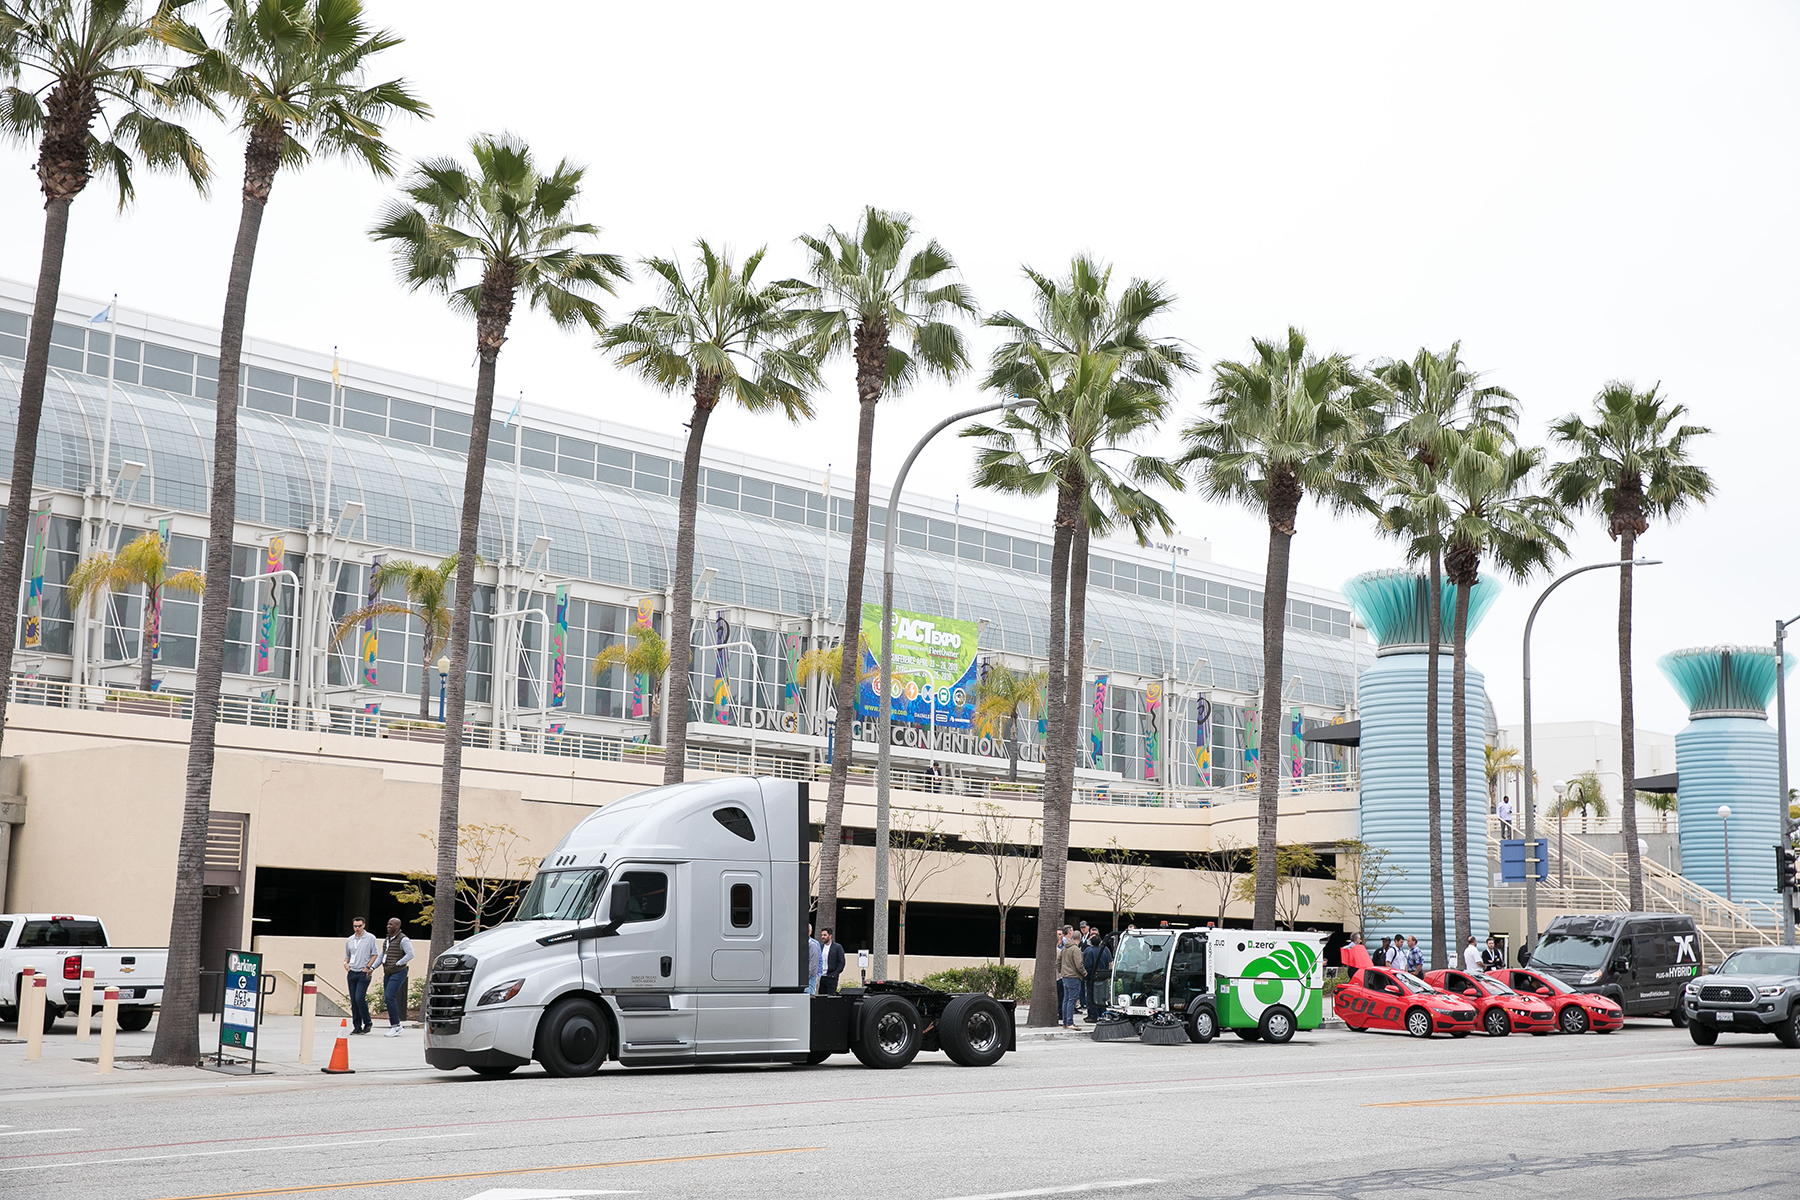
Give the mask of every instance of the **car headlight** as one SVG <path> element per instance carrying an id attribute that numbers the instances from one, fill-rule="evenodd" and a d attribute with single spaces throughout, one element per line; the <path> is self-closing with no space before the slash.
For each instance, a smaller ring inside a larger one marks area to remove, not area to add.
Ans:
<path id="1" fill-rule="evenodd" d="M 521 990 L 525 981 L 521 978 L 498 985 L 483 993 L 478 1002 L 478 1006 L 503 1003 L 515 997 Z"/>
<path id="2" fill-rule="evenodd" d="M 1786 990 L 1784 986 L 1772 986 L 1770 987 L 1763 987 L 1758 989 L 1759 995 L 1763 997 L 1777 997 L 1783 995 Z"/>
<path id="3" fill-rule="evenodd" d="M 1597 983 L 1602 978 L 1602 971 L 1596 970 L 1585 974 L 1580 981 L 1583 985 Z"/>

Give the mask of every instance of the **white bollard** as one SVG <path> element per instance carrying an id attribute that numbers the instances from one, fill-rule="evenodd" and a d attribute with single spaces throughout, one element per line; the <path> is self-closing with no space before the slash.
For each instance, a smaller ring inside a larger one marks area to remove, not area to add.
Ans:
<path id="1" fill-rule="evenodd" d="M 313 982 L 308 982 L 303 985 L 301 1008 L 300 1045 L 298 1061 L 300 1065 L 311 1065 L 313 1054 L 314 1027 L 317 1003 L 317 985 Z"/>
<path id="2" fill-rule="evenodd" d="M 76 1036 L 78 1042 L 89 1041 L 91 1029 L 95 971 L 91 968 L 83 968 L 81 972 L 81 981 Z"/>
<path id="3" fill-rule="evenodd" d="M 45 1005 L 47 1000 L 47 980 L 44 976 L 33 974 L 26 982 L 28 986 L 25 1000 L 20 1003 L 20 1022 L 26 1037 L 27 1046 L 26 1061 L 36 1061 L 41 1059 Z"/>
<path id="4" fill-rule="evenodd" d="M 105 1075 L 113 1073 L 113 1067 L 118 1025 L 118 1008 L 119 988 L 110 985 L 105 988 L 102 1010 L 102 1022 L 98 1060 L 98 1074 Z"/>

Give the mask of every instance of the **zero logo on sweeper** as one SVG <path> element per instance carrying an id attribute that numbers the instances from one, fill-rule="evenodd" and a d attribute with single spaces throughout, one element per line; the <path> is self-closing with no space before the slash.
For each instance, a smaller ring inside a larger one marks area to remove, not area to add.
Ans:
<path id="1" fill-rule="evenodd" d="M 1249 987 L 1239 986 L 1238 1002 L 1249 1017 L 1259 1019 L 1265 1010 L 1274 1004 L 1283 1004 L 1295 1013 L 1305 1005 L 1308 991 L 1306 980 L 1316 964 L 1316 955 L 1311 947 L 1301 942 L 1291 942 L 1284 948 L 1272 949 L 1270 953 L 1247 964 L 1243 972 Z"/>

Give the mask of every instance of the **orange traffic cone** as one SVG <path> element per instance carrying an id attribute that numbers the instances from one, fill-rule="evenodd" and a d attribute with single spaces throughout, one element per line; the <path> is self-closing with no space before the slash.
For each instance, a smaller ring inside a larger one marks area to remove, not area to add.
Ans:
<path id="1" fill-rule="evenodd" d="M 348 1041 L 348 1020 L 340 1020 L 340 1030 L 328 1065 L 321 1069 L 324 1074 L 355 1073 L 349 1066 Z"/>

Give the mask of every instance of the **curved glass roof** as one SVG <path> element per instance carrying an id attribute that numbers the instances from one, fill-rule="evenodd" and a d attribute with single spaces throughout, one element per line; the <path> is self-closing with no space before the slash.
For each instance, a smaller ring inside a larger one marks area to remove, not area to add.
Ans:
<path id="1" fill-rule="evenodd" d="M 303 529 L 351 499 L 364 504 L 365 523 L 355 540 L 376 547 L 440 556 L 454 551 L 466 458 L 455 451 L 239 407 L 238 520 L 278 528 Z M 516 484 L 512 463 L 490 460 L 479 543 L 483 558 L 497 559 L 510 539 L 517 490 L 519 545 L 548 535 L 550 573 L 648 591 L 666 588 L 676 527 L 676 498 L 526 466 Z M 1112 590 L 1089 591 L 1087 637 L 1102 640 L 1095 669 L 1159 677 L 1174 654 L 1178 675 L 1189 678 L 1202 657 L 1201 685 L 1248 693 L 1260 687 L 1260 621 Z M 800 615 L 818 610 L 823 559 L 831 555 L 829 610 L 841 611 L 848 539 L 816 527 L 702 505 L 698 511 L 696 570 L 716 568 L 708 602 Z M 1042 574 L 899 547 L 896 559 L 895 606 L 939 615 L 952 613 L 952 580 L 958 591 L 957 614 L 967 620 L 987 619 L 982 648 L 1043 658 L 1048 652 L 1048 579 Z M 111 432 L 113 469 L 128 459 L 146 464 L 134 504 L 205 513 L 213 430 L 213 402 L 129 383 L 116 383 Z M 92 484 L 105 415 L 106 380 L 53 367 L 47 387 L 35 480 L 40 488 L 80 491 Z M 1303 700 L 1336 708 L 1347 704 L 1355 652 L 1347 639 L 1288 629 L 1284 674 L 1300 677 Z M 0 470 L 10 471 L 21 363 L 0 357 Z M 873 545 L 864 597 L 880 599 L 880 547 Z M 1169 645 L 1172 615 L 1179 645 Z"/>

